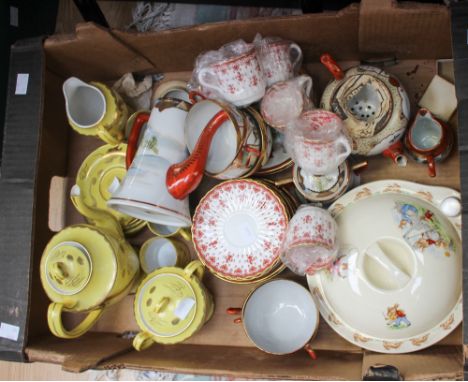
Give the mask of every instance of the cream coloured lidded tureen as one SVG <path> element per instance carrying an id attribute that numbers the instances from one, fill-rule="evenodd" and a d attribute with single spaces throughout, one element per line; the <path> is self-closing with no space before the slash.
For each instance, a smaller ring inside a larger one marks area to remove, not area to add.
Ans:
<path id="1" fill-rule="evenodd" d="M 374 351 L 389 353 L 401 353 L 419 350 L 431 345 L 448 335 L 462 321 L 462 284 L 461 209 L 460 196 L 458 192 L 449 188 L 431 187 L 405 181 L 389 180 L 365 184 L 347 193 L 329 207 L 338 224 L 338 233 L 342 247 L 341 253 L 331 270 L 308 277 L 309 286 L 324 318 L 338 334 L 358 346 Z"/>

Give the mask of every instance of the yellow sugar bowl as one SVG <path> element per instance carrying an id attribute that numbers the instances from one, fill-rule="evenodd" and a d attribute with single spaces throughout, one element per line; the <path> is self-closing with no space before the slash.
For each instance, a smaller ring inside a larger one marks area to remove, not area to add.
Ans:
<path id="1" fill-rule="evenodd" d="M 158 269 L 147 276 L 140 285 L 135 296 L 134 311 L 137 323 L 141 331 L 134 339 L 133 344 L 134 348 L 139 351 L 147 348 L 155 343 L 168 344 L 174 344 L 184 341 L 196 333 L 212 316 L 214 309 L 213 298 L 201 282 L 204 272 L 204 267 L 200 261 L 196 260 L 190 263 L 183 269 L 175 267 L 166 267 Z"/>
<path id="2" fill-rule="evenodd" d="M 46 246 L 41 259 L 40 270 L 41 281 L 47 295 L 52 301 L 48 309 L 48 324 L 51 331 L 55 336 L 68 339 L 79 337 L 90 329 L 100 317 L 108 306 L 119 301 L 128 294 L 138 276 L 139 270 L 139 264 L 137 255 L 131 245 L 126 242 L 123 236 L 118 236 L 116 231 L 84 224 L 67 227 L 53 237 Z M 83 312 L 88 314 L 77 326 L 68 331 L 63 325 L 62 312 Z"/>

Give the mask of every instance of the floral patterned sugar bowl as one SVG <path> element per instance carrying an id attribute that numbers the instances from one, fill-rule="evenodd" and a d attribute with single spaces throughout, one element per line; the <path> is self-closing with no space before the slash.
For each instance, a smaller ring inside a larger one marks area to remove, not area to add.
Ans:
<path id="1" fill-rule="evenodd" d="M 388 353 L 402 353 L 416 351 L 432 345 L 448 335 L 462 321 L 462 281 L 461 212 L 460 194 L 456 191 L 448 188 L 426 186 L 410 182 L 386 180 L 365 184 L 347 193 L 330 206 L 329 210 L 337 222 L 341 248 L 337 259 L 329 270 L 308 277 L 308 284 L 323 317 L 338 334 L 358 346 L 374 351 Z"/>

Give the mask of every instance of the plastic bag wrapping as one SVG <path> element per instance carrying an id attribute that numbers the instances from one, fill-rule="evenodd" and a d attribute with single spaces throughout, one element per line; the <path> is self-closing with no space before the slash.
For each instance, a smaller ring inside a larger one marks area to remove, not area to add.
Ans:
<path id="1" fill-rule="evenodd" d="M 290 221 L 288 227 L 281 251 L 281 260 L 290 270 L 299 275 L 312 275 L 320 270 L 330 268 L 333 264 L 337 256 L 339 247 L 337 237 L 337 226 L 335 221 L 328 211 L 320 208 L 309 205 L 301 205 Z"/>
<path id="2" fill-rule="evenodd" d="M 266 123 L 270 126 L 282 132 L 286 128 L 287 124 L 293 121 L 301 115 L 305 111 L 313 109 L 314 106 L 310 98 L 313 83 L 310 76 L 302 75 L 286 81 L 277 82 L 267 90 L 260 107 L 261 113 Z"/>
<path id="3" fill-rule="evenodd" d="M 197 57 L 191 79 L 188 87 L 190 91 L 197 91 L 207 98 L 213 98 L 223 100 L 232 103 L 237 106 L 247 106 L 252 103 L 259 101 L 265 93 L 266 83 L 262 69 L 257 57 L 257 53 L 254 44 L 248 43 L 240 39 L 224 45 L 219 49 L 205 52 Z"/>
<path id="4" fill-rule="evenodd" d="M 341 119 L 335 114 L 331 112 L 318 109 L 314 109 L 301 114 L 301 116 L 288 124 L 285 130 L 285 139 L 284 144 L 286 150 L 296 165 L 309 175 L 324 175 L 333 171 L 350 155 L 352 148 L 352 142 L 345 128 Z"/>
<path id="5" fill-rule="evenodd" d="M 254 39 L 253 44 L 255 45 L 260 62 L 267 82 L 267 86 L 271 86 L 276 83 L 281 81 L 285 81 L 294 77 L 298 74 L 298 71 L 301 66 L 303 57 L 301 48 L 294 42 L 274 36 L 269 36 L 263 37 L 259 34 L 257 34 Z"/>

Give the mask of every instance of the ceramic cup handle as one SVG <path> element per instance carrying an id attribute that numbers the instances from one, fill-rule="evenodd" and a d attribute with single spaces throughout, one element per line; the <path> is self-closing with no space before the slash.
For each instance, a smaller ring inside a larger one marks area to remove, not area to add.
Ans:
<path id="1" fill-rule="evenodd" d="M 138 148 L 138 143 L 140 135 L 143 125 L 149 121 L 150 113 L 148 112 L 140 112 L 136 115 L 128 140 L 126 155 L 126 164 L 127 170 L 131 166 L 137 150 Z"/>
<path id="2" fill-rule="evenodd" d="M 436 175 L 436 169 L 435 160 L 433 156 L 427 156 L 426 158 L 427 160 L 429 176 L 431 177 L 435 177 Z"/>
<path id="3" fill-rule="evenodd" d="M 195 260 L 191 262 L 184 268 L 184 271 L 190 278 L 194 273 L 199 280 L 202 280 L 203 276 L 204 276 L 205 268 L 202 263 L 198 260 Z"/>
<path id="4" fill-rule="evenodd" d="M 51 303 L 49 306 L 47 316 L 49 329 L 56 337 L 67 339 L 71 339 L 79 337 L 91 329 L 91 328 L 103 314 L 105 308 L 98 308 L 89 312 L 83 320 L 76 326 L 72 330 L 68 330 L 64 327 L 62 319 L 62 314 L 65 308 L 65 306 L 61 303 Z"/>
<path id="5" fill-rule="evenodd" d="M 219 127 L 229 118 L 228 114 L 222 109 L 212 118 L 202 132 L 190 156 L 182 162 L 170 166 L 167 171 L 166 176 L 166 186 L 169 193 L 176 199 L 183 200 L 193 191 L 197 188 L 203 178 L 206 163 L 212 140 Z"/>
<path id="6" fill-rule="evenodd" d="M 306 344 L 304 347 L 304 349 L 313 360 L 316 360 L 317 358 L 317 356 L 315 352 L 312 348 L 310 344 Z"/>
<path id="7" fill-rule="evenodd" d="M 336 144 L 339 151 L 341 145 L 342 149 L 343 147 L 343 152 L 337 155 L 336 160 L 340 164 L 351 154 L 352 150 L 350 143 L 347 137 L 340 135 L 336 141 Z"/>
<path id="8" fill-rule="evenodd" d="M 189 98 L 191 103 L 194 104 L 200 101 L 201 100 L 205 100 L 206 98 L 201 92 L 194 90 L 193 90 L 189 92 Z"/>
<path id="9" fill-rule="evenodd" d="M 141 351 L 146 349 L 153 345 L 154 341 L 149 333 L 145 332 L 139 332 L 133 341 L 133 346 L 137 351 Z"/>
<path id="10" fill-rule="evenodd" d="M 290 57 L 294 57 L 294 51 L 296 57 L 292 63 L 292 67 L 294 71 L 295 70 L 300 62 L 302 58 L 302 51 L 300 47 L 295 43 L 291 43 L 289 46 L 289 51 Z"/>
<path id="11" fill-rule="evenodd" d="M 323 65 L 328 69 L 335 79 L 336 80 L 340 80 L 344 78 L 344 73 L 333 58 L 332 58 L 330 54 L 326 53 L 321 55 L 320 60 Z"/>
<path id="12" fill-rule="evenodd" d="M 112 135 L 102 124 L 99 124 L 97 128 L 97 133 L 99 138 L 105 142 L 112 145 L 116 145 L 120 143 L 121 143 L 122 140 L 120 140 Z"/>
<path id="13" fill-rule="evenodd" d="M 310 76 L 304 75 L 300 75 L 302 76 L 299 76 L 295 79 L 299 86 L 304 89 L 305 94 L 307 98 L 309 98 L 311 93 L 312 87 L 312 79 Z"/>
<path id="14" fill-rule="evenodd" d="M 242 308 L 239 308 L 231 307 L 226 309 L 226 313 L 229 315 L 241 315 L 242 313 Z M 241 317 L 238 317 L 232 321 L 237 324 L 242 323 L 242 319 Z"/>
<path id="15" fill-rule="evenodd" d="M 192 235 L 190 230 L 185 228 L 180 228 L 182 229 L 179 229 L 178 233 L 185 241 L 190 242 L 192 241 Z"/>
<path id="16" fill-rule="evenodd" d="M 222 94 L 223 94 L 223 89 L 220 88 L 217 83 L 218 81 L 216 75 L 210 67 L 205 67 L 200 69 L 198 73 L 198 80 L 201 85 L 206 88 L 214 90 Z M 209 79 L 213 79 L 214 80 L 209 80 Z"/>

